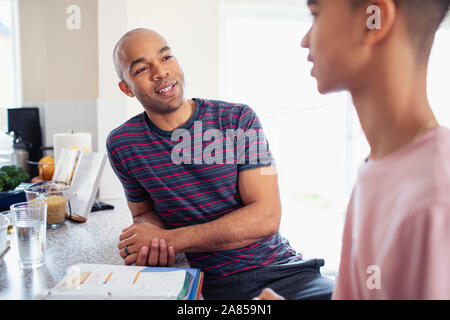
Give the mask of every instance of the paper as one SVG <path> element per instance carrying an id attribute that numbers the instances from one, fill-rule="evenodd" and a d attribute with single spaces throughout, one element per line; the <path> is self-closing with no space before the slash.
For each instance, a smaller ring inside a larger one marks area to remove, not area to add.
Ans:
<path id="1" fill-rule="evenodd" d="M 71 204 L 71 212 L 86 219 L 90 214 L 95 196 L 98 189 L 100 178 L 106 162 L 106 155 L 101 153 L 89 152 L 81 152 L 77 162 L 76 168 L 71 183 L 71 190 L 73 194 L 70 202 Z"/>
<path id="2" fill-rule="evenodd" d="M 60 152 L 58 160 L 55 164 L 55 170 L 52 179 L 54 181 L 61 181 L 70 184 L 75 170 L 78 158 L 80 151 L 78 150 L 74 150 L 63 148 Z"/>
<path id="3" fill-rule="evenodd" d="M 187 281 L 191 276 L 187 271 L 176 268 L 161 268 L 162 272 L 154 272 L 155 268 L 151 268 L 132 266 L 120 266 L 88 264 L 80 264 L 71 267 L 67 272 L 64 278 L 42 298 L 49 299 L 148 299 L 158 300 L 161 299 L 170 300 L 187 298 L 189 286 L 193 281 Z"/>

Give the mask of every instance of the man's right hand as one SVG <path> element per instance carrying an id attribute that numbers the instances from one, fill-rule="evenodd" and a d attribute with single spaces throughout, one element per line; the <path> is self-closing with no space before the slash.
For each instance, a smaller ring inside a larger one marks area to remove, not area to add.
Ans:
<path id="1" fill-rule="evenodd" d="M 160 266 L 160 267 L 173 265 L 175 258 L 175 251 L 173 247 L 167 247 L 165 239 L 154 238 L 151 243 L 150 248 L 146 247 L 147 246 L 142 247 L 138 253 L 135 264 L 138 266 Z"/>

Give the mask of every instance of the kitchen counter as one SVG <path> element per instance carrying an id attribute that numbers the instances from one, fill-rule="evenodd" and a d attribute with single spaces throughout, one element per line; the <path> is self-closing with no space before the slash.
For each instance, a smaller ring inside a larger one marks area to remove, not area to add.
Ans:
<path id="1" fill-rule="evenodd" d="M 61 280 L 70 266 L 75 264 L 82 263 L 124 265 L 124 262 L 120 255 L 117 247 L 122 229 L 132 224 L 131 214 L 125 200 L 105 200 L 104 202 L 114 205 L 115 209 L 102 211 L 92 212 L 85 224 L 66 220 L 65 224 L 55 229 L 47 229 L 45 260 L 46 264 L 38 269 L 26 271 L 20 269 L 18 259 L 18 252 L 14 234 L 9 234 L 8 238 L 11 242 L 11 246 L 7 253 L 0 258 L 0 300 L 11 299 L 34 299 L 37 293 L 53 287 Z M 184 254 L 177 254 L 175 260 L 175 267 L 190 267 Z"/>

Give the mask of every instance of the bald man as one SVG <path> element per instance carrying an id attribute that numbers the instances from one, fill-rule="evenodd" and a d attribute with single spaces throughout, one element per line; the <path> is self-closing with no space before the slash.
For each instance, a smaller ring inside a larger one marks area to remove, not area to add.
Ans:
<path id="1" fill-rule="evenodd" d="M 125 34 L 118 42 L 114 50 L 114 63 L 119 79 L 119 89 L 130 98 L 137 98 L 145 110 L 111 132 L 107 140 L 108 155 L 111 165 L 122 184 L 134 224 L 123 230 L 118 247 L 126 264 L 165 266 L 173 264 L 175 253 L 185 253 L 190 265 L 204 272 L 203 296 L 207 299 L 251 299 L 260 293 L 263 288 L 270 287 L 289 299 L 330 299 L 334 282 L 320 275 L 320 268 L 325 262 L 321 259 L 304 260 L 279 233 L 281 210 L 276 171 L 259 118 L 249 106 L 205 99 L 186 99 L 184 95 L 184 74 L 167 41 L 155 31 L 144 29 L 135 29 Z M 249 136 L 256 132 L 257 141 L 233 144 L 242 136 Z M 180 145 L 183 152 L 182 161 L 176 161 Z"/>

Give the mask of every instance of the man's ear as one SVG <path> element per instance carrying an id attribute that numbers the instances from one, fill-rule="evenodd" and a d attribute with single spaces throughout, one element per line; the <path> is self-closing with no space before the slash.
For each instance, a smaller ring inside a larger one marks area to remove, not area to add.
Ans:
<path id="1" fill-rule="evenodd" d="M 365 33 L 364 42 L 368 45 L 374 45 L 384 40 L 391 31 L 397 16 L 397 8 L 394 0 L 374 0 L 369 2 L 366 8 L 367 18 L 366 24 L 367 26 L 366 35 Z"/>
<path id="2" fill-rule="evenodd" d="M 134 95 L 127 83 L 123 80 L 119 82 L 119 86 L 120 90 L 126 94 L 128 96 L 132 98 L 134 97 Z"/>

